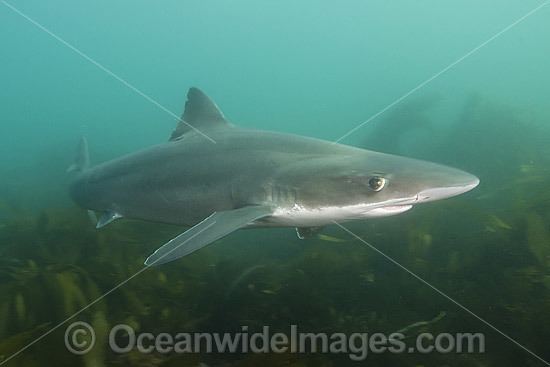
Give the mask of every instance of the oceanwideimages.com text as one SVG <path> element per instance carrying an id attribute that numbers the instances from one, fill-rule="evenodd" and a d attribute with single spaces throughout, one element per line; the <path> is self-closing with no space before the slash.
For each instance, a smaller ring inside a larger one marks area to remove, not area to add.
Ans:
<path id="1" fill-rule="evenodd" d="M 369 354 L 396 353 L 485 353 L 485 336 L 480 333 L 423 333 L 413 336 L 407 336 L 401 333 L 386 334 L 357 332 L 353 333 L 322 333 L 304 332 L 296 325 L 291 325 L 286 332 L 273 332 L 269 326 L 265 326 L 259 331 L 250 331 L 248 326 L 242 326 L 240 331 L 232 333 L 208 333 L 200 332 L 160 333 L 138 332 L 128 325 L 119 323 L 110 330 L 108 339 L 109 347 L 113 352 L 121 354 L 137 350 L 141 353 L 154 353 L 165 354 L 180 353 L 314 353 L 347 354 L 351 360 L 359 361 L 365 360 Z M 95 333 L 89 324 L 79 322 L 68 326 L 65 335 L 65 341 L 69 350 L 77 354 L 91 350 L 95 341 Z"/>

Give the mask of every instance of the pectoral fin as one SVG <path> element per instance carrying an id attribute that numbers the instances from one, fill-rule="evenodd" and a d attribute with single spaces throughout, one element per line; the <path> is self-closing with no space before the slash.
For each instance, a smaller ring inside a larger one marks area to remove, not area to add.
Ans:
<path id="1" fill-rule="evenodd" d="M 211 215 L 185 232 L 174 238 L 158 249 L 146 259 L 145 265 L 150 266 L 160 265 L 177 259 L 187 255 L 201 248 L 258 219 L 271 215 L 273 211 L 272 207 L 260 206 L 250 206 L 228 211 L 216 212 Z"/>

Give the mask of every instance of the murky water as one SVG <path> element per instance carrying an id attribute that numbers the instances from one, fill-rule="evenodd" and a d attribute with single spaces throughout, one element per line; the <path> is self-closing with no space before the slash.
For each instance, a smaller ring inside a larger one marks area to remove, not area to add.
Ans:
<path id="1" fill-rule="evenodd" d="M 549 140 L 550 50 L 550 7 L 539 1 L 501 1 L 421 2 L 351 1 L 343 3 L 304 1 L 162 2 L 122 2 L 12 1 L 0 3 L 1 83 L 0 178 L 0 364 L 7 366 L 79 365 L 183 366 L 342 366 L 362 363 L 377 366 L 541 366 L 550 360 L 550 155 Z M 239 126 L 305 135 L 365 148 L 438 162 L 469 171 L 481 179 L 479 188 L 462 196 L 419 206 L 399 216 L 346 223 L 348 232 L 334 224 L 302 241 L 291 228 L 241 230 L 194 254 L 158 268 L 143 268 L 146 255 L 184 230 L 180 227 L 123 219 L 96 231 L 86 211 L 73 205 L 67 193 L 68 173 L 79 137 L 87 136 L 93 165 L 168 139 L 184 106 L 186 90 L 193 85 L 202 88 L 222 107 L 228 120 Z M 292 324 L 303 332 L 346 335 L 347 352 L 317 353 L 311 349 L 261 352 L 216 353 L 132 348 L 119 353 L 112 345 L 129 345 L 128 334 L 112 334 L 121 323 L 139 334 L 218 333 L 270 332 L 291 335 Z M 355 333 L 386 334 L 402 332 L 409 347 L 422 335 L 483 334 L 484 350 L 467 351 L 373 351 L 357 362 L 349 355 L 361 355 L 363 339 L 350 337 Z M 72 322 L 85 322 L 94 329 L 94 346 L 82 355 L 68 350 L 67 341 L 78 347 L 91 341 L 90 335 L 67 333 Z"/>

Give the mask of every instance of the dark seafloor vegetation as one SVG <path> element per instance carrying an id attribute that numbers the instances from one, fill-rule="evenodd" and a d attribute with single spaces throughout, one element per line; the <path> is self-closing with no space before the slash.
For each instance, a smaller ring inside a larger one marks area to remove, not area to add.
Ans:
<path id="1" fill-rule="evenodd" d="M 242 324 L 253 330 L 269 324 L 274 331 L 287 331 L 291 324 L 298 324 L 301 330 L 350 333 L 359 331 L 390 333 L 411 324 L 443 315 L 438 321 L 412 332 L 483 332 L 486 336 L 485 354 L 370 354 L 365 363 L 372 366 L 542 366 L 541 362 L 341 229 L 333 227 L 324 230 L 321 237 L 300 241 L 291 229 L 242 230 L 195 254 L 165 266 L 146 270 L 68 322 L 83 320 L 93 324 L 98 339 L 93 351 L 84 356 L 71 355 L 63 344 L 65 324 L 10 361 L 5 366 L 200 366 L 339 366 L 355 364 L 345 355 L 311 354 L 222 355 L 218 354 L 114 354 L 106 345 L 109 328 L 124 322 L 141 331 L 177 333 L 183 331 L 239 331 Z M 419 207 L 400 216 L 345 225 L 391 257 L 545 359 L 550 360 L 550 158 L 547 132 L 530 116 L 472 97 L 448 132 L 431 131 L 429 103 L 405 105 L 392 113 L 373 130 L 367 147 L 399 154 L 401 148 L 387 131 L 424 129 L 432 139 L 406 148 L 411 155 L 453 165 L 479 175 L 483 184 L 465 196 Z M 0 362 L 141 269 L 144 258 L 155 248 L 181 231 L 178 227 L 123 220 L 95 231 L 85 211 L 77 208 L 49 209 L 37 214 L 3 202 L 0 231 Z"/>

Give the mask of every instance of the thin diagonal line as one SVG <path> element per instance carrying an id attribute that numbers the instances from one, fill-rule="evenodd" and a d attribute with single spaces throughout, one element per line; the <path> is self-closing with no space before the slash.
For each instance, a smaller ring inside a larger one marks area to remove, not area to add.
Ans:
<path id="1" fill-rule="evenodd" d="M 443 69 L 403 95 L 366 120 L 362 122 L 332 143 L 335 143 L 339 142 L 381 115 L 407 98 L 411 95 L 454 67 L 502 35 L 550 3 L 550 0 L 547 0 L 500 31 L 478 46 L 474 48 L 461 57 L 456 60 Z"/>
<path id="2" fill-rule="evenodd" d="M 150 267 L 144 267 L 125 280 L 121 282 L 85 306 L 68 317 L 64 320 L 35 339 L 2 361 L 0 363 L 0 367 L 17 356 L 44 338 L 76 316 L 80 314 L 118 289 L 148 269 Z M 179 245 L 162 256 L 150 265 L 153 265 L 176 250 L 195 237 L 216 224 L 216 221 L 214 221 L 195 234 L 190 237 Z"/>
<path id="3" fill-rule="evenodd" d="M 151 103 L 178 120 L 213 143 L 216 143 L 216 141 L 175 114 L 151 97 L 143 92 L 133 85 L 121 77 L 80 50 L 27 15 L 6 1 L 2 0 L 3 4 L 22 17 L 64 45 L 95 66 L 121 83 L 131 90 L 144 98 Z"/>
<path id="4" fill-rule="evenodd" d="M 534 357 L 548 366 L 550 366 L 550 363 L 502 331 L 491 324 L 463 305 L 416 274 L 380 250 L 357 235 L 353 232 L 336 221 L 332 222 L 339 227 L 384 257 L 388 260 L 402 269 L 453 303 L 462 309 L 467 312 L 486 325 L 503 336 L 510 341 Z"/>

